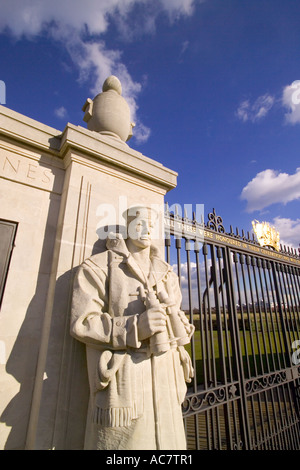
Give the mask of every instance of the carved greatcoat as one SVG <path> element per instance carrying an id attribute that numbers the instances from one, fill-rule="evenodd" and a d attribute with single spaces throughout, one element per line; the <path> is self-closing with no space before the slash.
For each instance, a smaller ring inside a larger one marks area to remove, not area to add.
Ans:
<path id="1" fill-rule="evenodd" d="M 87 259 L 78 269 L 74 283 L 71 320 L 71 335 L 86 344 L 90 393 L 89 415 L 87 421 L 85 449 L 186 449 L 186 444 L 181 409 L 186 391 L 186 381 L 190 381 L 193 372 L 190 363 L 190 359 L 184 348 L 173 345 L 166 353 L 152 356 L 149 351 L 149 340 L 139 341 L 137 327 L 138 315 L 146 310 L 139 290 L 141 286 L 145 289 L 172 289 L 180 319 L 189 335 L 193 334 L 193 328 L 180 310 L 181 296 L 177 277 L 170 266 L 159 257 L 153 248 L 150 253 L 151 265 L 150 275 L 147 280 L 129 252 L 123 239 L 119 238 L 107 242 L 108 250 Z"/>

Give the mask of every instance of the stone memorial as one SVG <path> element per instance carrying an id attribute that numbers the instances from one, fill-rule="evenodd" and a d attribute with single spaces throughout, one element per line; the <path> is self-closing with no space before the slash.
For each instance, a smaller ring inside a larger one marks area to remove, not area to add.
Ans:
<path id="1" fill-rule="evenodd" d="M 186 441 L 181 408 L 186 392 L 186 382 L 190 382 L 193 374 L 190 358 L 184 346 L 189 342 L 194 330 L 181 308 L 181 294 L 177 276 L 162 258 L 159 249 L 151 237 L 159 215 L 151 206 L 139 205 L 127 210 L 123 217 L 127 222 L 126 239 L 119 233 L 110 233 L 107 238 L 106 250 L 85 260 L 78 269 L 74 283 L 71 316 L 71 335 L 86 345 L 90 394 L 89 413 L 87 419 L 85 449 L 111 450 L 126 449 L 186 449 Z M 103 86 L 103 93 L 98 95 L 93 101 L 88 99 L 83 109 L 86 113 L 85 119 L 92 130 L 126 140 L 130 137 L 132 127 L 128 105 L 121 95 L 121 85 L 116 77 L 108 77 Z"/>
<path id="2" fill-rule="evenodd" d="M 86 449 L 185 449 L 186 445 L 181 408 L 186 392 L 186 382 L 190 382 L 193 372 L 189 355 L 183 346 L 189 342 L 194 329 L 180 309 L 181 295 L 177 276 L 169 265 L 160 257 L 155 245 L 151 243 L 151 227 L 155 222 L 156 215 L 150 207 L 133 207 L 127 211 L 128 237 L 125 241 L 120 234 L 110 234 L 107 240 L 107 250 L 84 261 L 78 270 L 74 284 L 71 324 L 71 335 L 86 344 L 90 390 L 90 405 L 86 435 Z"/>
<path id="3" fill-rule="evenodd" d="M 180 309 L 180 292 L 177 277 L 164 260 L 164 223 L 162 213 L 166 193 L 176 187 L 177 173 L 129 146 L 133 127 L 128 104 L 122 95 L 122 88 L 118 79 L 112 75 L 104 82 L 102 92 L 86 102 L 83 108 L 86 127 L 67 122 L 63 130 L 55 129 L 0 105 L 0 197 L 3 202 L 0 207 L 0 226 L 2 246 L 2 272 L 0 276 L 0 382 L 2 393 L 0 399 L 0 448 L 8 450 L 25 449 L 29 450 L 125 449 L 186 448 L 181 412 L 181 405 L 192 370 L 189 357 L 184 348 L 194 330 Z M 150 221 L 152 226 L 151 238 L 148 232 Z"/>

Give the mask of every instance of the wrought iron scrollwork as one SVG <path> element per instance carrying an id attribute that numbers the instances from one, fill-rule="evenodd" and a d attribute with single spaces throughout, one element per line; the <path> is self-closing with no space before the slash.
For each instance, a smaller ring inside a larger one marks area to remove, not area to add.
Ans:
<path id="1" fill-rule="evenodd" d="M 222 386 L 195 394 L 187 395 L 182 405 L 183 416 L 194 413 L 206 408 L 211 407 L 227 402 L 228 400 L 232 400 L 238 398 L 237 393 L 238 389 L 235 384 L 230 384 L 232 385 Z"/>
<path id="2" fill-rule="evenodd" d="M 184 401 L 182 405 L 182 410 L 184 415 L 190 412 L 196 412 L 200 410 L 202 406 L 205 399 L 205 396 L 199 395 L 194 395 L 192 396 L 187 396 Z"/>
<path id="3" fill-rule="evenodd" d="M 284 383 L 287 379 L 286 375 L 286 371 L 280 371 L 282 372 L 278 372 L 266 375 L 247 381 L 245 385 L 245 390 L 247 395 L 253 394 L 267 388 Z"/>
<path id="4" fill-rule="evenodd" d="M 223 225 L 223 221 L 221 217 L 217 215 L 216 214 L 215 209 L 213 209 L 213 212 L 209 213 L 208 216 L 209 221 L 208 219 L 207 227 L 212 230 L 216 231 L 219 233 L 225 233 L 225 229 Z"/>

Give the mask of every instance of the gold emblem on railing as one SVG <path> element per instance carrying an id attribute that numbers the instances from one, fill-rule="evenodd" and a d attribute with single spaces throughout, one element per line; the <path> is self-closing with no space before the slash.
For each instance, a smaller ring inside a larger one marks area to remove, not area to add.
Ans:
<path id="1" fill-rule="evenodd" d="M 261 223 L 256 220 L 255 219 L 252 223 L 253 229 L 257 237 L 259 243 L 262 247 L 266 246 L 274 248 L 277 251 L 279 251 L 280 247 L 279 243 L 280 239 L 279 233 L 275 228 L 270 226 L 271 225 L 267 222 L 261 222 Z"/>

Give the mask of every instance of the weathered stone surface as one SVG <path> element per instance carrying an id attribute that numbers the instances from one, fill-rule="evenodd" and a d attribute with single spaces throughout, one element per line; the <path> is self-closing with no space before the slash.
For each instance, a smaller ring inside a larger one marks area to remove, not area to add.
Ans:
<path id="1" fill-rule="evenodd" d="M 85 450 L 136 450 L 149 449 L 182 450 L 187 448 L 181 408 L 186 392 L 186 381 L 190 383 L 193 373 L 190 359 L 184 345 L 189 343 L 194 330 L 181 310 L 181 293 L 177 276 L 161 257 L 151 237 L 158 216 L 152 207 L 138 206 L 127 211 L 127 237 L 125 241 L 120 234 L 110 234 L 106 244 L 107 250 L 89 258 L 80 266 L 75 277 L 71 315 L 71 335 L 86 345 L 90 391 L 90 402 L 85 441 Z"/>

